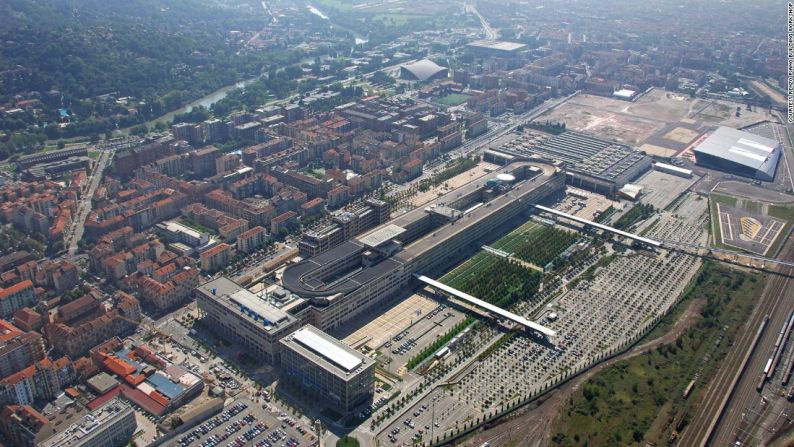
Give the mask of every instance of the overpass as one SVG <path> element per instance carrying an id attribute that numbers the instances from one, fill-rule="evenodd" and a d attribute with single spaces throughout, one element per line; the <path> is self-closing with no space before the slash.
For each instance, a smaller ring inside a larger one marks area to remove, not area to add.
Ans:
<path id="1" fill-rule="evenodd" d="M 631 239 L 656 248 L 661 248 L 663 243 L 631 233 L 627 232 L 605 225 L 582 218 L 543 206 L 539 205 L 533 205 L 536 209 L 585 225 L 589 226 L 624 237 Z"/>
<path id="2" fill-rule="evenodd" d="M 691 243 L 679 241 L 665 240 L 654 240 L 608 226 L 540 205 L 533 205 L 536 209 L 576 222 L 628 238 L 655 248 L 663 248 L 685 252 L 684 248 L 695 250 L 707 250 L 713 252 L 731 255 L 739 256 L 759 262 L 794 267 L 794 262 L 750 254 L 750 253 L 728 250 Z"/>
<path id="3" fill-rule="evenodd" d="M 456 297 L 468 303 L 484 309 L 493 314 L 511 321 L 541 334 L 548 338 L 552 338 L 556 335 L 556 331 L 545 327 L 513 313 L 491 304 L 437 281 L 423 275 L 414 274 L 413 276 L 422 282 Z"/>

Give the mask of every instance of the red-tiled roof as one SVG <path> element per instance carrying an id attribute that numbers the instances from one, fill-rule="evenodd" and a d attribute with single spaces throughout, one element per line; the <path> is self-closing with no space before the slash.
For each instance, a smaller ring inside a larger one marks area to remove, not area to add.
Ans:
<path id="1" fill-rule="evenodd" d="M 5 289 L 0 289 L 0 299 L 4 299 L 28 288 L 32 288 L 33 284 L 31 280 L 24 280 L 9 287 Z"/>

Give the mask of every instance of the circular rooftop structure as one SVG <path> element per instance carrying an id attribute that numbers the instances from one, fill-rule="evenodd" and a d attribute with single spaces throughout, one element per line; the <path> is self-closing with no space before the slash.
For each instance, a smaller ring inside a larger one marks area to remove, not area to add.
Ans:
<path id="1" fill-rule="evenodd" d="M 503 183 L 513 183 L 516 181 L 516 177 L 514 175 L 505 173 L 501 173 L 497 175 L 497 180 L 498 180 Z"/>

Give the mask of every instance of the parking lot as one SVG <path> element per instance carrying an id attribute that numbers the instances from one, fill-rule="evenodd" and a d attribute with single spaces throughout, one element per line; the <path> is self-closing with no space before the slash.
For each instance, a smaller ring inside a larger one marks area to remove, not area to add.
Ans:
<path id="1" fill-rule="evenodd" d="M 715 201 L 716 213 L 718 220 L 720 243 L 762 255 L 766 255 L 773 244 L 783 232 L 786 227 L 786 222 L 757 212 L 753 212 L 721 203 Z"/>
<path id="2" fill-rule="evenodd" d="M 575 188 L 567 187 L 565 198 L 553 206 L 554 209 L 585 219 L 591 220 L 599 214 L 611 207 L 618 209 L 623 208 L 620 203 L 609 199 L 604 196 Z"/>
<path id="3" fill-rule="evenodd" d="M 650 170 L 644 175 L 632 183 L 641 185 L 643 188 L 639 201 L 642 203 L 651 205 L 658 209 L 664 209 L 683 193 L 699 180 L 699 177 L 686 178 L 677 176 L 654 170 Z"/>
<path id="4" fill-rule="evenodd" d="M 410 445 L 419 440 L 425 441 L 461 426 L 466 422 L 480 418 L 508 403 L 539 391 L 557 376 L 585 368 L 601 355 L 638 337 L 654 318 L 667 312 L 696 273 L 701 262 L 698 258 L 680 253 L 658 254 L 630 253 L 616 254 L 586 278 L 575 279 L 541 311 L 525 315 L 530 318 L 545 314 L 552 308 L 556 312 L 555 319 L 544 318 L 543 324 L 557 331 L 557 337 L 549 344 L 538 343 L 523 332 L 508 336 L 497 349 L 481 361 L 475 363 L 454 387 L 438 389 L 421 400 L 383 430 L 378 438 L 384 445 Z M 707 202 L 690 194 L 675 206 L 675 212 L 665 212 L 648 232 L 648 237 L 680 240 L 692 243 L 706 243 Z M 489 335 L 492 341 L 504 334 L 492 332 Z"/>
<path id="5" fill-rule="evenodd" d="M 285 415 L 276 417 L 253 402 L 247 399 L 242 399 L 225 408 L 221 413 L 205 421 L 189 431 L 179 436 L 168 445 L 174 447 L 213 447 L 217 446 L 234 447 L 241 447 L 245 445 L 252 445 L 258 447 L 287 446 L 294 447 L 305 445 L 310 445 L 315 438 L 310 429 L 297 424 L 295 420 Z"/>
<path id="6" fill-rule="evenodd" d="M 384 355 L 381 359 L 388 371 L 402 375 L 406 373 L 405 364 L 425 348 L 465 318 L 465 314 L 444 304 L 436 304 L 434 308 L 422 315 L 409 327 L 400 332 L 393 334 L 390 340 L 383 345 L 382 350 Z"/>
<path id="7" fill-rule="evenodd" d="M 365 346 L 371 350 L 378 349 L 391 338 L 403 331 L 414 322 L 424 317 L 439 305 L 435 301 L 420 294 L 413 294 L 346 337 L 344 341 L 355 348 Z"/>

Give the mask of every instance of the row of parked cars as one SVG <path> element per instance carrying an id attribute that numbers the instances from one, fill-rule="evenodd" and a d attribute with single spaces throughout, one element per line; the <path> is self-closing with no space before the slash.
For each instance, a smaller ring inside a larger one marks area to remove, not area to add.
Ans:
<path id="1" fill-rule="evenodd" d="M 205 435 L 215 428 L 228 421 L 235 416 L 249 407 L 244 402 L 238 402 L 222 412 L 222 413 L 214 417 L 200 425 L 190 432 L 179 439 L 179 445 L 182 447 L 186 447 L 203 435 Z"/>

